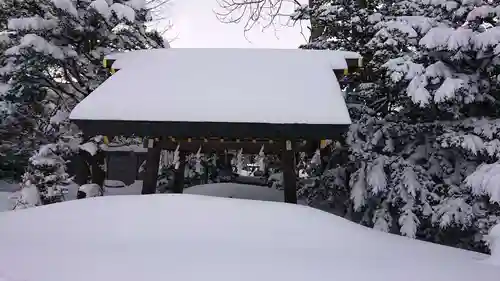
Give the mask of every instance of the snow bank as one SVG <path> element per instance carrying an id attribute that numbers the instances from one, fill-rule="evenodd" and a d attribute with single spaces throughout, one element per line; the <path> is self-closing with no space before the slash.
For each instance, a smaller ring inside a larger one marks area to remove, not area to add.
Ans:
<path id="1" fill-rule="evenodd" d="M 179 195 L 128 196 L 99 197 L 4 213 L 0 214 L 1 237 L 0 242 L 0 275 L 15 280 L 50 281 L 118 280 L 122 281 L 151 280 L 237 280 L 245 281 L 266 280 L 331 280 L 333 275 L 336 280 L 363 281 L 435 281 L 499 280 L 500 267 L 478 262 L 484 255 L 418 241 L 369 229 L 324 212 L 303 206 L 271 202 L 218 198 L 183 194 Z"/>
<path id="2" fill-rule="evenodd" d="M 188 194 L 205 195 L 218 197 L 231 198 L 247 199 L 268 201 L 279 202 L 284 202 L 284 192 L 276 189 L 263 186 L 229 183 L 217 183 L 211 184 L 198 185 L 190 187 L 184 190 L 184 193 Z"/>
<path id="3" fill-rule="evenodd" d="M 13 183 L 2 180 L 0 180 L 0 192 L 13 192 L 18 191 L 21 189 L 19 183 Z"/>
<path id="4" fill-rule="evenodd" d="M 489 260 L 490 263 L 500 266 L 500 224 L 498 224 L 495 226 L 490 230 L 489 237 L 491 239 L 490 246 L 491 253 L 491 257 Z"/>
<path id="5" fill-rule="evenodd" d="M 332 72 L 331 61 L 324 59 L 326 54 L 318 51 L 291 50 L 241 49 L 171 49 L 150 50 L 158 56 L 142 56 L 146 51 L 117 60 L 112 66 L 122 69 L 107 80 L 75 107 L 70 116 L 71 120 L 112 120 L 133 121 L 228 122 L 282 124 L 350 124 L 351 122 L 338 81 Z M 304 104 L 309 104 L 311 100 L 322 101 L 315 104 L 314 110 L 304 110 Z M 344 57 L 337 55 L 332 57 L 346 64 Z M 287 106 L 278 106 L 284 102 Z"/>
<path id="6" fill-rule="evenodd" d="M 12 196 L 13 192 L 16 192 L 20 190 L 20 187 L 18 183 L 11 183 L 1 180 L 0 181 L 0 212 L 7 211 L 12 209 L 12 201 L 10 200 L 10 196 Z M 1 273 L 0 276 L 1 278 Z"/>
<path id="7" fill-rule="evenodd" d="M 8 211 L 12 209 L 12 201 L 10 200 L 10 196 L 13 194 L 10 192 L 4 192 L 0 191 L 0 212 Z"/>
<path id="8" fill-rule="evenodd" d="M 78 192 L 81 197 L 80 193 L 81 194 L 85 196 L 78 198 L 87 198 L 101 196 L 101 190 L 99 185 L 97 184 L 85 184 L 81 186 L 80 185 Z"/>

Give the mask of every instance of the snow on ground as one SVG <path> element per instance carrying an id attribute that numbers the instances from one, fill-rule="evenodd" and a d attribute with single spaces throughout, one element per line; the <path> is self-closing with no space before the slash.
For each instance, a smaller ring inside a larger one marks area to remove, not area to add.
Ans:
<path id="1" fill-rule="evenodd" d="M 284 192 L 279 190 L 270 188 L 266 186 L 258 186 L 242 184 L 226 183 L 217 183 L 215 184 L 208 184 L 193 186 L 189 188 L 185 189 L 184 193 L 188 194 L 205 195 L 218 197 L 231 198 L 248 199 L 269 201 L 282 202 L 284 201 Z"/>
<path id="2" fill-rule="evenodd" d="M 284 202 L 284 195 L 283 191 L 267 187 L 247 184 L 225 183 L 215 183 L 195 186 L 184 189 L 184 193 L 190 194 L 211 196 L 229 198 L 250 199 L 267 201 Z M 131 195 L 140 195 L 142 190 L 142 181 L 135 181 L 132 185 L 126 186 L 123 182 L 106 180 L 105 183 L 106 188 L 104 196 Z M 18 184 L 8 184 L 0 181 L 0 212 L 11 210 L 11 202 L 9 199 L 13 192 L 18 190 Z M 65 195 L 65 201 L 77 200 L 78 185 L 72 184 L 67 186 L 67 192 Z M 305 201 L 298 204 L 306 205 Z"/>
<path id="3" fill-rule="evenodd" d="M 4 192 L 0 191 L 0 212 L 5 211 L 12 209 L 11 205 L 11 201 L 9 200 L 9 196 L 13 193 L 9 192 Z"/>
<path id="4" fill-rule="evenodd" d="M 128 186 L 122 183 L 120 186 L 119 181 L 111 181 L 105 180 L 105 191 L 104 196 L 128 195 L 140 195 L 142 190 L 142 181 L 136 181 L 132 184 Z M 74 184 L 68 186 L 68 194 L 65 195 L 65 200 L 76 200 L 77 196 L 77 193 L 79 186 Z"/>
<path id="5" fill-rule="evenodd" d="M 279 202 L 284 202 L 284 191 L 267 187 L 247 184 L 227 183 L 214 183 L 212 184 L 197 185 L 184 189 L 184 193 L 189 194 L 210 196 L 228 198 L 248 199 L 257 200 Z M 137 181 L 133 184 L 125 187 L 109 187 L 112 186 L 120 186 L 118 181 L 106 181 L 105 183 L 106 187 L 105 196 L 130 195 L 140 195 L 142 190 L 142 181 Z M 69 193 L 66 197 L 67 200 L 74 200 L 76 197 L 78 186 L 73 185 L 69 187 Z M 298 202 L 301 204 L 305 205 L 305 202 Z"/>
<path id="6" fill-rule="evenodd" d="M 127 58 L 123 62 L 126 66 L 108 79 L 74 108 L 69 118 L 73 120 L 99 120 L 193 122 L 228 122 L 282 124 L 334 124 L 349 125 L 351 121 L 337 78 L 332 73 L 332 61 L 343 64 L 341 69 L 346 67 L 345 55 L 321 51 L 257 49 L 171 49 L 140 51 L 136 54 L 153 54 L 145 60 L 144 56 L 126 53 Z M 303 110 L 303 105 L 315 99 L 323 101 L 314 105 L 314 110 Z M 287 103 L 287 107 L 277 107 L 283 100 Z M 119 68 L 120 58 L 112 66 Z M 260 83 L 249 83 L 249 77 Z M 126 114 L 133 107 L 135 114 Z M 259 109 L 256 115 L 255 108 Z"/>
<path id="7" fill-rule="evenodd" d="M 121 196 L 99 197 L 10 212 L 0 213 L 1 238 L 0 243 L 0 276 L 9 281 L 25 280 L 34 281 L 57 281 L 118 280 L 122 281 L 153 280 L 239 280 L 244 281 L 267 280 L 318 280 L 381 281 L 443 281 L 498 280 L 500 268 L 483 262 L 489 256 L 414 240 L 369 229 L 330 214 L 304 206 L 262 201 L 216 198 L 207 196 L 162 194 L 147 196 Z"/>
<path id="8" fill-rule="evenodd" d="M 277 202 L 284 202 L 284 190 L 279 190 L 265 186 L 229 183 L 215 183 L 213 184 L 207 184 L 194 186 L 184 190 L 185 194 L 203 195 L 226 198 L 248 199 L 257 200 Z M 298 202 L 303 205 L 307 204 L 304 202 Z"/>
<path id="9" fill-rule="evenodd" d="M 0 181 L 0 192 L 14 192 L 19 190 L 20 188 L 19 184 L 17 183 L 12 183 L 1 180 Z"/>
<path id="10" fill-rule="evenodd" d="M 11 183 L 4 181 L 0 180 L 0 212 L 8 210 L 12 209 L 11 208 L 11 202 L 9 199 L 12 193 L 19 190 L 19 184 L 15 183 Z"/>

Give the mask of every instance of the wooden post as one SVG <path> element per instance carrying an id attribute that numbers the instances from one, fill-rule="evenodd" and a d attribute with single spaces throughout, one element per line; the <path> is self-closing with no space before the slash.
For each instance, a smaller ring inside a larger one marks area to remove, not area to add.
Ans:
<path id="1" fill-rule="evenodd" d="M 173 190 L 172 188 L 173 193 L 183 193 L 184 185 L 184 181 L 185 163 L 186 155 L 185 151 L 179 150 L 179 165 L 178 169 L 175 170 L 174 181 Z"/>
<path id="2" fill-rule="evenodd" d="M 103 190 L 105 178 L 106 178 L 106 174 L 104 170 L 101 167 L 101 165 L 104 165 L 105 158 L 105 154 L 102 150 L 95 155 L 91 157 L 91 175 L 92 179 L 91 182 L 100 186 L 102 190 Z"/>
<path id="3" fill-rule="evenodd" d="M 152 139 L 148 141 L 148 149 L 146 159 L 144 178 L 143 183 L 142 194 L 152 194 L 156 193 L 157 181 L 158 176 L 159 164 L 161 153 L 161 147 L 157 141 Z"/>
<path id="4" fill-rule="evenodd" d="M 283 143 L 283 147 L 281 160 L 283 176 L 284 192 L 285 202 L 288 203 L 297 204 L 296 183 L 295 167 L 295 163 L 294 142 L 288 140 Z"/>
<path id="5" fill-rule="evenodd" d="M 79 150 L 79 154 L 74 157 L 73 162 L 74 167 L 75 171 L 75 183 L 79 185 L 80 186 L 88 183 L 88 179 L 90 178 L 90 169 L 88 164 L 86 160 L 88 160 L 88 152 L 87 152 L 83 150 Z"/>

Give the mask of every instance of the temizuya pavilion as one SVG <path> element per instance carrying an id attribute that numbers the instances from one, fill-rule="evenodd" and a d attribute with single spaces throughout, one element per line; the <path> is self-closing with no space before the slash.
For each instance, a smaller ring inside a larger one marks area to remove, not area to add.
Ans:
<path id="1" fill-rule="evenodd" d="M 111 55 L 106 58 L 105 64 L 114 74 L 74 108 L 69 117 L 88 137 L 98 135 L 144 137 L 148 152 L 145 176 L 143 186 L 143 194 L 155 193 L 160 154 L 162 149 L 173 150 L 178 146 L 180 152 L 212 151 L 240 149 L 247 153 L 257 153 L 264 144 L 265 154 L 281 154 L 285 198 L 285 202 L 296 203 L 295 152 L 309 147 L 312 141 L 317 148 L 320 140 L 337 138 L 346 131 L 351 122 L 337 78 L 353 67 L 361 67 L 361 57 L 356 53 L 340 51 L 287 49 L 170 49 L 143 50 Z M 181 194 L 183 187 L 183 179 L 174 189 Z"/>

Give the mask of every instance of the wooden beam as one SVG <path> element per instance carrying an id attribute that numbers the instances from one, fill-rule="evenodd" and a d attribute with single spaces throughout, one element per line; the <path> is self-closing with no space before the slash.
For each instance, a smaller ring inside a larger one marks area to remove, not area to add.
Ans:
<path id="1" fill-rule="evenodd" d="M 237 151 L 243 148 L 243 153 L 248 154 L 258 154 L 264 145 L 264 153 L 271 155 L 280 155 L 283 146 L 278 141 L 270 140 L 256 140 L 216 139 L 218 140 L 210 139 L 185 139 L 167 138 L 161 142 L 161 149 L 174 151 L 180 143 L 180 150 L 190 153 L 195 153 L 201 148 L 201 153 L 209 153 L 213 152 L 222 153 L 227 150 L 232 151 Z M 311 152 L 311 143 L 305 141 L 301 141 L 295 144 L 296 151 L 300 151 Z M 317 148 L 315 145 L 312 151 L 313 151 Z"/>
<path id="2" fill-rule="evenodd" d="M 152 194 L 156 193 L 157 181 L 159 167 L 159 163 L 161 154 L 161 148 L 157 140 L 153 140 L 150 148 L 149 146 L 146 158 L 145 171 L 143 183 L 142 194 Z"/>
<path id="3" fill-rule="evenodd" d="M 284 141 L 282 144 L 283 148 L 281 161 L 282 165 L 283 176 L 284 192 L 285 202 L 288 203 L 297 204 L 297 192 L 295 168 L 295 158 L 294 143 L 291 141 Z"/>
<path id="4" fill-rule="evenodd" d="M 363 61 L 361 57 L 359 58 L 347 58 L 346 61 L 349 69 L 353 69 L 360 68 L 363 66 Z"/>

